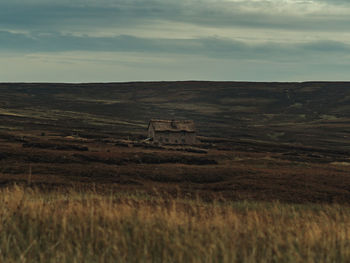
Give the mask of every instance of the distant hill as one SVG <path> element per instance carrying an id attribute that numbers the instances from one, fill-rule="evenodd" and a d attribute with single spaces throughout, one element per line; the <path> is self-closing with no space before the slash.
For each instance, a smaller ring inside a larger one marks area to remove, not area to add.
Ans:
<path id="1" fill-rule="evenodd" d="M 6 83 L 0 84 L 0 109 L 1 129 L 30 129 L 40 130 L 44 125 L 46 129 L 68 133 L 75 131 L 89 135 L 91 131 L 102 136 L 119 136 L 144 134 L 149 118 L 176 119 L 194 119 L 200 135 L 246 140 L 277 142 L 350 150 L 350 82 L 267 83 L 243 82 L 212 82 L 188 81 L 186 82 L 148 82 L 126 83 L 100 83 L 82 84 Z"/>

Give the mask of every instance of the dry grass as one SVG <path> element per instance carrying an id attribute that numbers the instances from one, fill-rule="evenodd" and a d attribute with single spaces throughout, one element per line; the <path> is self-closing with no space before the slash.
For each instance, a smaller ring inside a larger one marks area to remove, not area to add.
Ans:
<path id="1" fill-rule="evenodd" d="M 17 186 L 0 190 L 0 262 L 220 262 L 350 262 L 350 207 L 335 205 L 289 205 L 277 203 L 229 202 L 204 203 L 199 200 L 169 199 L 139 194 L 134 196 L 117 194 L 101 195 L 94 193 L 65 192 L 45 193 Z"/>

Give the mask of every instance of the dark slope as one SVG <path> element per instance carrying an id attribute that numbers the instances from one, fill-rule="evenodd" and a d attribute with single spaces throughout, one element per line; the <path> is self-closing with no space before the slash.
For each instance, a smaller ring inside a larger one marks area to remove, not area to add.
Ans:
<path id="1" fill-rule="evenodd" d="M 24 184 L 46 189 L 66 189 L 71 187 L 92 189 L 108 193 L 114 191 L 128 191 L 163 192 L 174 195 L 181 194 L 194 197 L 198 195 L 206 199 L 219 198 L 234 200 L 277 200 L 285 202 L 333 202 L 350 203 L 350 142 L 350 83 L 249 83 L 227 82 L 158 82 L 154 83 L 65 84 L 30 84 L 24 83 L 0 84 L 0 188 L 13 184 Z M 142 138 L 146 133 L 147 122 L 151 118 L 165 118 L 194 119 L 201 137 L 201 151 L 179 147 L 152 147 L 137 140 L 120 140 L 120 138 Z"/>
<path id="2" fill-rule="evenodd" d="M 101 134 L 117 135 L 130 133 L 144 133 L 149 118 L 162 118 L 195 119 L 200 135 L 303 144 L 322 147 L 349 149 L 350 115 L 350 82 L 266 83 L 231 82 L 165 82 L 66 84 L 28 84 L 24 83 L 0 84 L 0 116 L 4 126 L 23 128 L 30 123 L 40 129 L 41 125 L 55 129 L 55 127 L 67 127 L 67 131 L 74 129 L 87 132 L 92 130 Z"/>

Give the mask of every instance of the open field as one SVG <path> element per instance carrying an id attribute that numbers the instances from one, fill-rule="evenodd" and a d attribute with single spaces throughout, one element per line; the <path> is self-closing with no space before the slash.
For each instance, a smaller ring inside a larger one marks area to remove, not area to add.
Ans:
<path id="1" fill-rule="evenodd" d="M 0 84 L 0 121 L 3 129 L 48 130 L 69 134 L 74 130 L 83 134 L 103 137 L 136 134 L 143 134 L 150 118 L 167 118 L 194 119 L 201 135 L 237 139 L 246 139 L 278 142 L 330 148 L 350 149 L 349 139 L 350 97 L 349 82 L 274 83 L 220 82 L 142 82 L 140 83 L 42 84 L 15 83 L 11 84 Z"/>
<path id="2" fill-rule="evenodd" d="M 130 192 L 137 191 L 153 192 L 154 189 L 173 195 L 200 196 L 209 200 L 218 196 L 231 200 L 277 200 L 285 202 L 301 203 L 306 202 L 349 203 L 350 180 L 347 153 L 335 151 L 324 151 L 306 147 L 295 148 L 290 146 L 268 144 L 228 142 L 220 143 L 204 143 L 199 147 L 163 147 L 151 148 L 147 145 L 129 143 L 130 147 L 122 141 L 87 139 L 50 135 L 22 136 L 11 133 L 2 133 L 0 161 L 1 168 L 0 185 L 5 186 L 11 185 L 15 182 L 19 184 L 30 184 L 45 189 L 69 188 L 72 184 L 81 189 L 90 189 L 94 187 L 101 193 L 113 190 Z"/>
<path id="3" fill-rule="evenodd" d="M 73 190 L 47 192 L 14 186 L 0 190 L 0 262 L 7 262 L 183 262 L 348 262 L 350 258 L 349 244 L 350 224 L 350 210 L 349 206 L 331 205 L 306 205 L 254 202 L 233 202 L 213 199 L 210 203 L 195 199 L 185 199 L 143 194 L 136 192 L 128 195 L 112 192 L 102 195 L 93 191 L 77 192 Z"/>
<path id="4" fill-rule="evenodd" d="M 0 84 L 0 262 L 116 262 L 166 262 L 348 262 L 350 258 L 349 250 L 350 200 L 350 110 L 348 104 L 350 94 L 349 83 L 241 83 L 219 82 L 166 82 L 160 83 L 83 84 Z M 194 119 L 198 130 L 198 144 L 192 146 L 156 145 L 145 143 L 147 122 L 150 118 L 179 119 Z"/>
<path id="5" fill-rule="evenodd" d="M 0 84 L 0 185 L 4 187 L 13 184 L 30 184 L 45 189 L 54 189 L 75 185 L 83 189 L 95 188 L 99 193 L 114 190 L 129 192 L 138 191 L 151 192 L 155 189 L 173 196 L 200 196 L 209 200 L 220 197 L 230 200 L 275 200 L 294 203 L 350 203 L 350 152 L 349 148 L 350 112 L 347 107 L 350 96 L 349 83 L 249 83 L 227 82 L 159 82 L 155 83 L 66 84 Z M 174 118 L 195 120 L 199 135 L 198 145 L 194 147 L 153 147 L 142 142 L 145 137 L 149 118 Z"/>

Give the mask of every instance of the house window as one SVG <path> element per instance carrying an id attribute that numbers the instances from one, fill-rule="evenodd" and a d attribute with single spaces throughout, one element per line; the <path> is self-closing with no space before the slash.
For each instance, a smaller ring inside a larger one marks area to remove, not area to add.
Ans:
<path id="1" fill-rule="evenodd" d="M 176 138 L 175 143 L 178 143 L 178 140 Z"/>
<path id="2" fill-rule="evenodd" d="M 185 139 L 183 139 L 181 140 L 183 144 L 185 143 Z"/>
<path id="3" fill-rule="evenodd" d="M 163 142 L 163 138 L 161 136 L 159 139 L 160 142 Z"/>
<path id="4" fill-rule="evenodd" d="M 167 142 L 169 142 L 169 139 L 167 138 L 164 140 Z"/>

